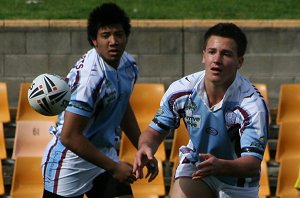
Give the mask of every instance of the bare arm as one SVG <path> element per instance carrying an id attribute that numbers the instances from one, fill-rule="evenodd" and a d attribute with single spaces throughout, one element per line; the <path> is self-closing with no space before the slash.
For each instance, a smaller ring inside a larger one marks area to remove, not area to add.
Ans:
<path id="1" fill-rule="evenodd" d="M 121 123 L 121 127 L 122 129 L 125 133 L 129 139 L 136 148 L 138 148 L 138 142 L 140 134 L 141 134 L 140 129 L 137 122 L 135 115 L 132 109 L 130 104 L 129 103 L 126 111 L 124 115 Z"/>
<path id="2" fill-rule="evenodd" d="M 193 174 L 193 179 L 198 179 L 206 176 L 213 175 L 227 175 L 237 177 L 252 177 L 256 176 L 259 172 L 261 164 L 261 160 L 253 156 L 245 156 L 238 158 L 234 160 L 229 160 L 219 159 L 210 154 L 200 154 L 199 157 L 205 160 L 197 165 L 198 171 Z"/>
<path id="3" fill-rule="evenodd" d="M 159 146 L 162 142 L 166 136 L 166 133 L 160 133 L 156 131 L 153 128 L 149 127 L 148 126 L 142 134 L 139 140 L 139 146 L 138 144 L 139 149 L 143 147 L 149 147 L 153 153 L 154 154 L 155 154 Z"/>
<path id="4" fill-rule="evenodd" d="M 110 172 L 113 176 L 115 178 L 121 182 L 125 182 L 131 174 L 132 167 L 126 163 L 122 162 L 118 163 L 113 161 L 102 153 L 82 134 L 86 126 L 88 121 L 87 117 L 82 116 L 66 111 L 64 119 L 64 124 L 61 135 L 61 142 L 69 149 L 84 159 Z"/>

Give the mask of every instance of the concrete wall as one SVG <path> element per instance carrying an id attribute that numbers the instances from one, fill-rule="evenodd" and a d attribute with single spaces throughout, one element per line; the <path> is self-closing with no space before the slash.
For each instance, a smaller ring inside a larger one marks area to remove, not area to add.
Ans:
<path id="1" fill-rule="evenodd" d="M 0 22 L 0 81 L 8 82 L 9 102 L 11 107 L 17 107 L 20 82 L 30 82 L 39 74 L 49 72 L 65 75 L 77 59 L 90 48 L 86 38 L 86 21 L 53 21 L 49 20 L 13 21 L 5 20 Z M 134 55 L 139 65 L 140 71 L 140 77 L 139 82 L 163 82 L 167 88 L 171 82 L 183 76 L 202 69 L 201 58 L 202 37 L 207 28 L 221 21 L 211 20 L 206 21 L 192 20 L 136 21 L 132 19 L 132 32 L 130 36 L 127 51 Z M 262 82 L 268 85 L 271 108 L 276 108 L 278 100 L 280 85 L 284 83 L 298 83 L 300 79 L 300 69 L 299 65 L 300 59 L 300 21 L 239 21 L 233 21 L 237 24 L 246 32 L 249 43 L 241 73 L 245 75 L 253 82 Z"/>

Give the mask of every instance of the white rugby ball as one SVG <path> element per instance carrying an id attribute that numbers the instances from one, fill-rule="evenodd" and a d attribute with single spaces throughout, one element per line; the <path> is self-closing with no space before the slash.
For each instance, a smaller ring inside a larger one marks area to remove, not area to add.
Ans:
<path id="1" fill-rule="evenodd" d="M 34 110 L 43 115 L 48 116 L 53 116 L 58 114 L 65 110 L 70 100 L 71 92 L 69 87 L 67 83 L 64 78 L 58 75 L 49 73 L 45 73 L 38 76 L 34 79 L 28 91 L 28 100 L 30 105 Z"/>

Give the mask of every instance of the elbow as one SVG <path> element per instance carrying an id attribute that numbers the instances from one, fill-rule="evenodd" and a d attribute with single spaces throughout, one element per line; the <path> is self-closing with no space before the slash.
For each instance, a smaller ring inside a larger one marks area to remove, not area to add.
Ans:
<path id="1" fill-rule="evenodd" d="M 260 174 L 260 169 L 251 169 L 253 170 L 249 170 L 249 177 L 255 177 Z"/>
<path id="2" fill-rule="evenodd" d="M 70 149 L 71 145 L 71 141 L 69 137 L 65 135 L 61 134 L 60 139 L 61 143 L 67 148 Z"/>
<path id="3" fill-rule="evenodd" d="M 256 165 L 248 168 L 250 169 L 246 170 L 247 174 L 246 177 L 255 177 L 260 174 L 260 164 L 258 165 Z"/>
<path id="4" fill-rule="evenodd" d="M 242 163 L 240 164 L 243 171 L 242 171 L 245 177 L 256 177 L 260 174 L 261 166 L 261 159 L 258 158 L 254 156 L 243 156 L 245 157 L 241 157 L 240 159 Z"/>

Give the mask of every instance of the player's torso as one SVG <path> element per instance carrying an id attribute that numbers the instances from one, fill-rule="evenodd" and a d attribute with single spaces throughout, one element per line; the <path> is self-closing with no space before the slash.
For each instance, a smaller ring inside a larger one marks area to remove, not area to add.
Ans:
<path id="1" fill-rule="evenodd" d="M 233 159 L 239 157 L 241 152 L 240 138 L 241 138 L 243 128 L 247 125 L 252 118 L 251 117 L 258 110 L 262 103 L 258 98 L 258 94 L 254 90 L 251 84 L 237 78 L 232 86 L 227 91 L 222 101 L 214 108 L 210 108 L 207 101 L 206 94 L 203 94 L 203 87 L 201 90 L 201 82 L 195 85 L 195 87 L 191 90 L 189 95 L 187 95 L 185 100 L 179 100 L 178 104 L 173 105 L 180 108 L 181 116 L 185 121 L 195 152 L 195 160 L 198 158 L 196 153 L 211 153 L 222 159 Z M 202 81 L 201 76 L 199 81 Z"/>
<path id="2" fill-rule="evenodd" d="M 91 107 L 88 126 L 84 132 L 85 136 L 91 140 L 97 147 L 108 146 L 114 146 L 118 138 L 120 131 L 119 125 L 127 107 L 130 95 L 137 77 L 137 70 L 132 58 L 131 60 L 125 52 L 122 57 L 118 69 L 113 68 L 106 64 L 98 54 L 93 51 L 89 51 L 81 62 L 83 62 L 82 68 L 79 60 L 75 66 L 75 68 L 69 75 L 72 79 L 69 80 L 75 82 L 75 78 L 79 79 L 80 86 L 73 86 L 75 87 L 72 93 L 74 100 L 84 101 L 87 105 Z M 91 87 L 82 91 L 81 87 Z"/>

